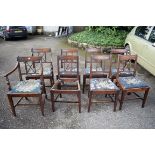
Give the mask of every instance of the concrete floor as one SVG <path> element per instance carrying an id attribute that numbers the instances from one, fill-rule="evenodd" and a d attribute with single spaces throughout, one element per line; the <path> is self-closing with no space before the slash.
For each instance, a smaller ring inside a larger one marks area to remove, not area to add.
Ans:
<path id="1" fill-rule="evenodd" d="M 55 72 L 56 74 L 56 57 L 60 52 L 60 48 L 68 48 L 70 47 L 67 43 L 65 38 L 54 38 L 43 36 L 30 36 L 27 40 L 23 40 L 3 41 L 0 37 L 0 128 L 27 128 L 89 128 L 91 129 L 96 128 L 123 128 L 155 128 L 155 77 L 151 75 L 146 71 L 140 67 L 138 67 L 138 75 L 151 85 L 151 88 L 145 108 L 141 108 L 141 100 L 129 101 L 125 102 L 121 111 L 118 110 L 118 106 L 116 112 L 112 111 L 113 107 L 113 103 L 92 105 L 90 114 L 87 111 L 87 101 L 88 103 L 87 90 L 82 96 L 82 112 L 80 115 L 78 112 L 77 105 L 73 104 L 60 103 L 56 103 L 56 111 L 53 113 L 51 110 L 51 104 L 49 100 L 46 100 L 45 107 L 45 117 L 42 116 L 40 111 L 39 106 L 35 106 L 17 107 L 16 109 L 17 117 L 12 116 L 9 108 L 8 103 L 6 96 L 7 88 L 5 79 L 3 75 L 14 67 L 16 60 L 16 56 L 23 56 L 30 55 L 30 48 L 34 47 L 51 47 L 53 52 L 53 60 Z M 80 50 L 80 65 L 82 69 L 84 66 L 84 52 Z M 70 96 L 71 101 L 75 99 L 74 96 Z M 67 98 L 69 96 L 63 96 Z"/>

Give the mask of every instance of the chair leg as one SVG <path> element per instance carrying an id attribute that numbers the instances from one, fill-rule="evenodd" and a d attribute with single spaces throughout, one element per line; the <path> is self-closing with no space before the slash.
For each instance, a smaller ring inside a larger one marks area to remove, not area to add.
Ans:
<path id="1" fill-rule="evenodd" d="M 113 111 L 115 112 L 116 111 L 117 103 L 119 94 L 118 90 L 115 94 L 114 109 Z"/>
<path id="2" fill-rule="evenodd" d="M 92 99 L 92 92 L 90 90 L 89 95 L 89 101 L 88 108 L 88 112 L 90 112 L 90 107 L 92 103 L 91 101 Z"/>
<path id="3" fill-rule="evenodd" d="M 86 81 L 86 78 L 83 74 L 83 95 L 84 93 Z"/>
<path id="4" fill-rule="evenodd" d="M 81 113 L 81 91 L 77 94 L 78 100 L 79 113 Z"/>
<path id="5" fill-rule="evenodd" d="M 61 89 L 61 84 L 59 82 L 58 87 L 58 89 L 62 90 Z M 60 92 L 60 98 L 62 98 L 62 94 Z"/>
<path id="6" fill-rule="evenodd" d="M 80 74 L 78 78 L 79 80 L 79 84 L 81 84 L 81 78 Z"/>
<path id="7" fill-rule="evenodd" d="M 29 100 L 28 97 L 25 97 L 26 100 Z"/>
<path id="8" fill-rule="evenodd" d="M 51 87 L 52 87 L 54 83 L 53 78 L 54 77 L 50 77 L 50 81 Z"/>
<path id="9" fill-rule="evenodd" d="M 54 99 L 54 95 L 52 91 L 51 94 L 51 99 L 52 107 L 52 111 L 55 112 L 55 106 Z"/>
<path id="10" fill-rule="evenodd" d="M 142 104 L 142 108 L 144 108 L 148 94 L 149 90 L 149 88 L 145 90 L 144 96 Z"/>
<path id="11" fill-rule="evenodd" d="M 14 116 L 16 116 L 15 108 L 14 105 L 12 97 L 10 95 L 6 95 L 8 96 L 9 103 L 11 108 L 11 110 Z"/>
<path id="12" fill-rule="evenodd" d="M 41 94 L 39 97 L 40 107 L 42 115 L 44 116 L 44 110 L 45 98 L 45 94 Z"/>
<path id="13" fill-rule="evenodd" d="M 122 108 L 122 107 L 126 93 L 125 91 L 122 91 L 121 99 L 120 104 L 119 110 L 123 109 Z"/>

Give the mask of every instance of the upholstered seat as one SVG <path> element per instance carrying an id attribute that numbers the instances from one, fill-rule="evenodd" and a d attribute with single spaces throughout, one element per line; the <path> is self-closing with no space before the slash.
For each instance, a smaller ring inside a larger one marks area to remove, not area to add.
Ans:
<path id="1" fill-rule="evenodd" d="M 40 80 L 28 80 L 26 81 L 20 81 L 14 86 L 12 88 L 11 92 L 14 93 L 41 93 L 41 91 L 40 87 L 41 89 Z"/>
<path id="2" fill-rule="evenodd" d="M 144 87 L 149 87 L 147 83 L 137 77 L 119 77 L 119 82 L 125 89 L 134 88 L 144 88 L 142 87 L 146 88 Z"/>
<path id="3" fill-rule="evenodd" d="M 133 76 L 134 75 L 133 71 L 125 70 L 126 71 L 121 71 L 119 75 L 120 76 L 124 77 Z M 116 76 L 117 72 L 117 69 L 116 68 L 112 68 L 111 72 L 111 76 Z"/>
<path id="4" fill-rule="evenodd" d="M 94 78 L 90 80 L 90 89 L 93 90 L 111 90 L 115 89 L 115 90 L 119 89 L 110 79 L 106 78 Z"/>

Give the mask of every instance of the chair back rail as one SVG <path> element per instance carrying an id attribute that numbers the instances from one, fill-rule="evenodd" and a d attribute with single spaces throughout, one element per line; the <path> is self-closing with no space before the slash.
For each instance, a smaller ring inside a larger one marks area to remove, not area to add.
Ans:
<path id="1" fill-rule="evenodd" d="M 137 65 L 137 55 L 119 55 L 118 58 L 117 73 L 116 78 L 117 78 L 122 74 L 120 73 L 125 72 L 129 71 L 127 72 L 132 72 L 134 77 L 136 75 Z"/>

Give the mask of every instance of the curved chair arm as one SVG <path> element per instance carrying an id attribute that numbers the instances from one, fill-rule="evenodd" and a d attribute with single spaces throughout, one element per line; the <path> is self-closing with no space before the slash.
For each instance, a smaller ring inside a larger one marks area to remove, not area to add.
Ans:
<path id="1" fill-rule="evenodd" d="M 18 69 L 19 65 L 18 61 L 15 66 L 11 71 L 4 75 L 4 78 L 5 76 L 7 83 L 9 92 L 11 90 L 11 86 L 10 81 L 8 76 L 10 75 Z"/>
<path id="2" fill-rule="evenodd" d="M 4 77 L 7 77 L 15 71 L 17 71 L 15 70 L 19 67 L 19 63 L 17 62 L 15 66 L 11 71 L 4 75 Z"/>

